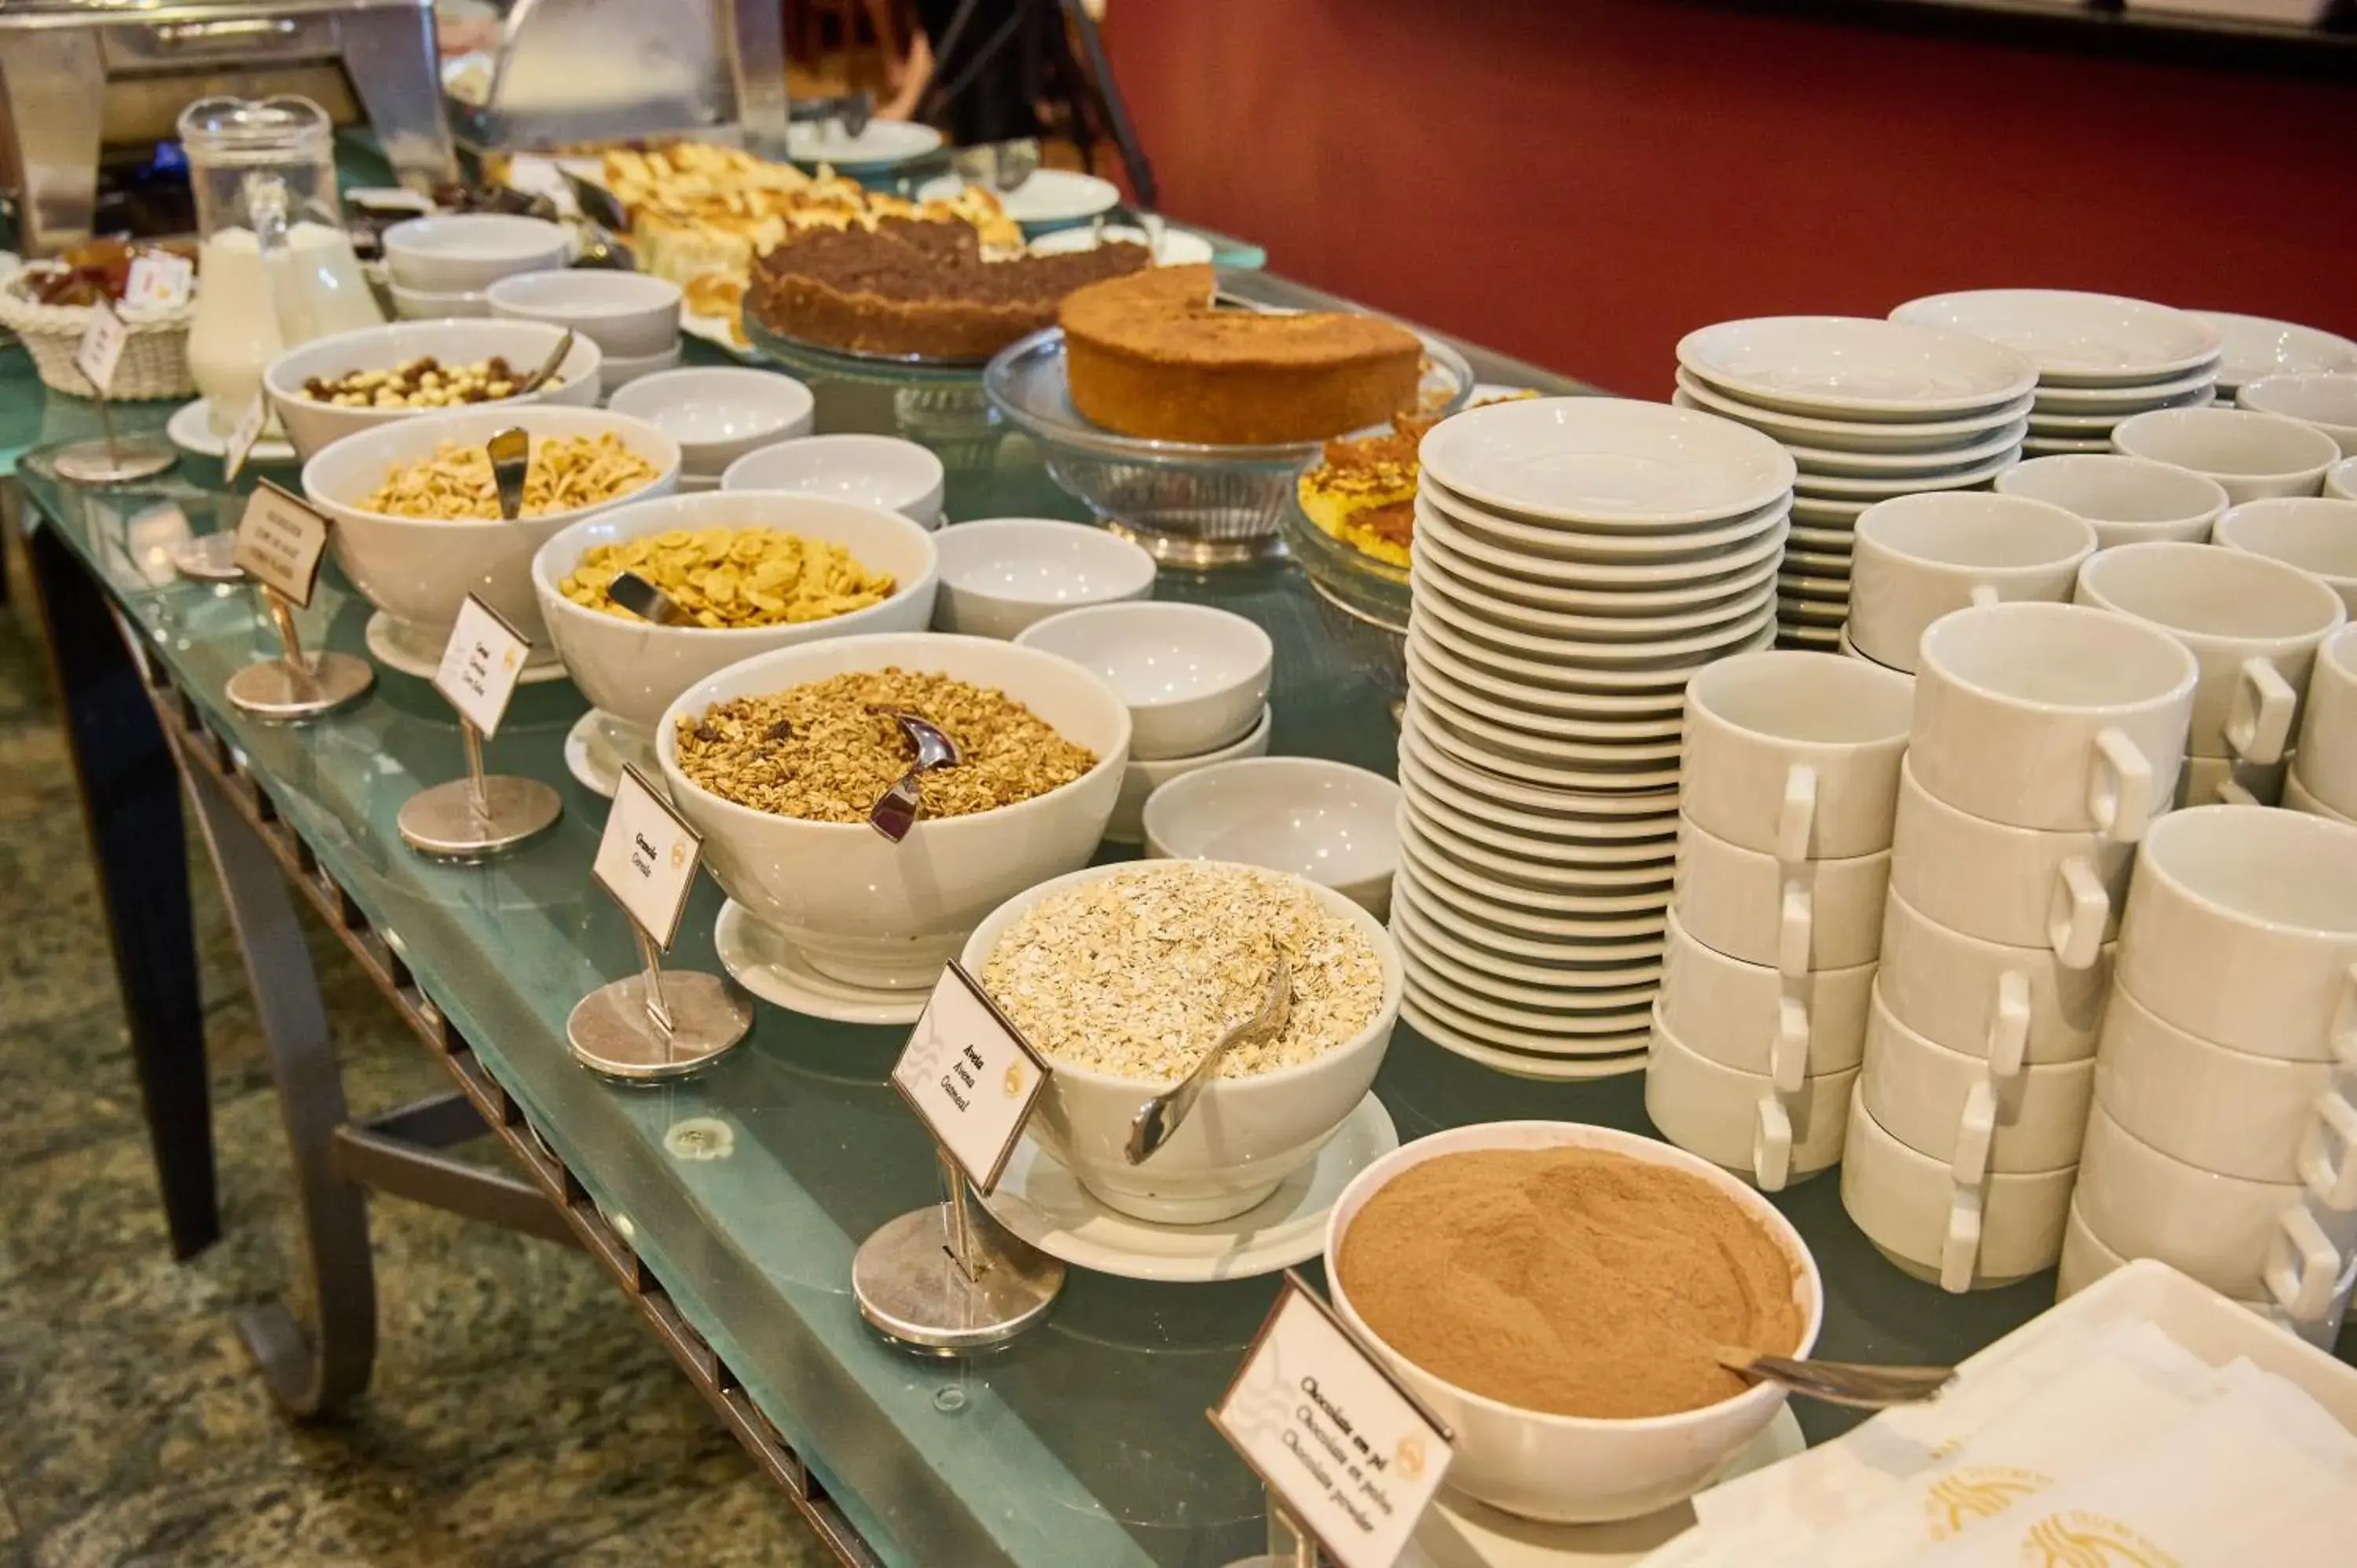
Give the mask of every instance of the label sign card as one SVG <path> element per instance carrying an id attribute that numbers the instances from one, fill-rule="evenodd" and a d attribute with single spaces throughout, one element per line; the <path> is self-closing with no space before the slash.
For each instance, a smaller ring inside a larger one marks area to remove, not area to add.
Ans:
<path id="1" fill-rule="evenodd" d="M 485 739 L 494 736 L 520 678 L 532 645 L 514 627 L 471 593 L 462 605 L 434 681 L 435 687 Z"/>
<path id="2" fill-rule="evenodd" d="M 258 392 L 249 404 L 229 439 L 225 454 L 224 477 L 232 482 L 245 466 L 266 422 L 269 409 L 264 395 Z"/>
<path id="3" fill-rule="evenodd" d="M 127 338 L 127 329 L 108 302 L 102 298 L 91 306 L 91 317 L 79 342 L 75 365 L 102 398 L 109 394 Z"/>
<path id="4" fill-rule="evenodd" d="M 264 480 L 249 497 L 237 531 L 234 564 L 299 608 L 309 606 L 331 526 L 330 521 L 281 488 Z"/>
<path id="5" fill-rule="evenodd" d="M 594 876 L 617 899 L 632 920 L 664 951 L 672 947 L 697 870 L 702 840 L 635 767 L 625 765 L 593 865 Z"/>
<path id="6" fill-rule="evenodd" d="M 1277 1300 L 1211 1420 L 1299 1525 L 1339 1568 L 1388 1568 L 1400 1556 L 1448 1467 L 1453 1434 L 1416 1402 L 1295 1272 L 1288 1270 Z"/>
<path id="7" fill-rule="evenodd" d="M 948 964 L 891 1075 L 895 1087 L 983 1194 L 992 1193 L 1049 1074 L 1048 1066 L 960 963 Z"/>
<path id="8" fill-rule="evenodd" d="M 194 265 L 188 258 L 167 252 L 149 250 L 141 252 L 133 258 L 126 280 L 124 304 L 157 309 L 174 309 L 185 305 L 192 294 Z"/>

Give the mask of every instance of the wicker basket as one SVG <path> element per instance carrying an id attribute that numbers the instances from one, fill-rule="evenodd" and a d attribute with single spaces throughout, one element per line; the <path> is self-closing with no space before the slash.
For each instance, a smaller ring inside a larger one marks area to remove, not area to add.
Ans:
<path id="1" fill-rule="evenodd" d="M 127 338 L 110 393 L 115 401 L 188 399 L 197 393 L 186 352 L 194 301 L 172 311 L 124 310 Z M 0 325 L 16 331 L 29 349 L 43 384 L 55 391 L 84 398 L 94 396 L 94 390 L 74 364 L 79 345 L 92 313 L 88 306 L 44 306 L 29 295 L 25 285 L 39 276 L 38 264 L 15 274 L 0 285 Z"/>

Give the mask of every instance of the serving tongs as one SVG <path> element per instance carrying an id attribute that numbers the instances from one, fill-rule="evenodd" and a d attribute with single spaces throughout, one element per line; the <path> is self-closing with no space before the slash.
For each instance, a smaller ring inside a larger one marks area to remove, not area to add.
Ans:
<path id="1" fill-rule="evenodd" d="M 869 813 L 869 824 L 894 844 L 902 842 L 913 827 L 921 811 L 921 779 L 927 772 L 958 764 L 962 755 L 953 740 L 931 722 L 911 713 L 893 711 L 888 713 L 909 744 L 915 760 L 906 773 L 878 799 Z"/>
<path id="2" fill-rule="evenodd" d="M 875 100 L 871 91 L 861 91 L 833 97 L 800 99 L 789 108 L 789 123 L 819 124 L 840 122 L 847 137 L 857 138 L 875 116 Z"/>
<path id="3" fill-rule="evenodd" d="M 635 572 L 623 571 L 606 586 L 608 598 L 642 620 L 656 626 L 673 626 L 690 623 L 691 617 L 678 603 L 654 583 Z"/>
<path id="4" fill-rule="evenodd" d="M 1276 956 L 1261 1004 L 1253 1015 L 1232 1027 L 1216 1041 L 1182 1081 L 1144 1102 L 1133 1119 L 1124 1152 L 1128 1165 L 1140 1165 L 1176 1134 L 1230 1051 L 1238 1045 L 1281 1033 L 1289 1022 L 1294 988 L 1288 964 L 1281 953 Z"/>
<path id="5" fill-rule="evenodd" d="M 517 426 L 497 432 L 486 442 L 485 450 L 491 467 L 501 520 L 512 522 L 520 518 L 528 478 L 530 456 L 530 436 L 526 431 Z"/>

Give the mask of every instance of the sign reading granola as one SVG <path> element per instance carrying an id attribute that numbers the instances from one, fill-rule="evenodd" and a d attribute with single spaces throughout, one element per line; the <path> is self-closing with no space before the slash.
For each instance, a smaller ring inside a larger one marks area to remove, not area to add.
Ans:
<path id="1" fill-rule="evenodd" d="M 241 417 L 228 442 L 224 463 L 224 477 L 233 483 L 249 459 L 267 420 L 268 407 L 265 395 L 257 392 Z"/>
<path id="2" fill-rule="evenodd" d="M 463 602 L 434 681 L 435 686 L 485 740 L 494 736 L 522 672 L 532 644 L 510 622 L 471 593 Z"/>
<path id="3" fill-rule="evenodd" d="M 249 497 L 237 530 L 234 564 L 298 608 L 309 606 L 331 527 L 330 521 L 283 489 L 264 479 Z"/>
<path id="4" fill-rule="evenodd" d="M 1306 1531 L 1337 1568 L 1389 1568 L 1399 1557 L 1448 1467 L 1454 1434 L 1416 1400 L 1294 1271 L 1287 1270 L 1279 1296 L 1211 1419 L 1274 1495 L 1297 1528 Z"/>
<path id="5" fill-rule="evenodd" d="M 98 397 L 104 398 L 110 394 L 119 362 L 127 342 L 127 329 L 108 301 L 101 297 L 91 307 L 91 317 L 79 341 L 75 360 L 76 367 L 93 387 Z"/>
<path id="6" fill-rule="evenodd" d="M 962 965 L 953 960 L 944 970 L 891 1075 L 895 1087 L 982 1194 L 991 1194 L 1049 1075 L 1048 1066 Z"/>
<path id="7" fill-rule="evenodd" d="M 625 764 L 593 865 L 593 875 L 621 905 L 626 913 L 660 949 L 668 951 L 674 939 L 700 861 L 701 837 L 635 767 Z"/>

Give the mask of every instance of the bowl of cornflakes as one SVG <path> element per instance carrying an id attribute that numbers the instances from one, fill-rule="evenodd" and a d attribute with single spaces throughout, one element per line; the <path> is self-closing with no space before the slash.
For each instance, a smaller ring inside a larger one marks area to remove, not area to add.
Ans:
<path id="1" fill-rule="evenodd" d="M 414 671 L 436 665 L 458 611 L 469 593 L 481 598 L 544 651 L 549 637 L 532 584 L 533 555 L 562 529 L 598 511 L 669 494 L 677 487 L 682 455 L 675 442 L 646 422 L 602 411 L 545 405 L 508 406 L 423 416 L 347 437 L 308 459 L 301 474 L 307 498 L 332 519 L 335 560 L 355 586 L 381 612 L 368 628 L 371 650 L 392 665 Z M 485 442 L 510 427 L 524 430 L 532 444 L 522 514 L 512 522 L 501 520 Z"/>
<path id="2" fill-rule="evenodd" d="M 575 682 L 597 710 L 605 738 L 621 757 L 652 774 L 651 734 L 664 709 L 688 686 L 744 658 L 799 643 L 860 633 L 922 630 L 932 614 L 939 578 L 934 535 L 897 512 L 870 505 L 791 493 L 710 491 L 630 503 L 566 526 L 538 550 L 532 564 L 533 586 L 557 651 Z M 684 623 L 651 625 L 612 600 L 607 587 L 625 570 L 651 582 L 687 614 Z"/>

